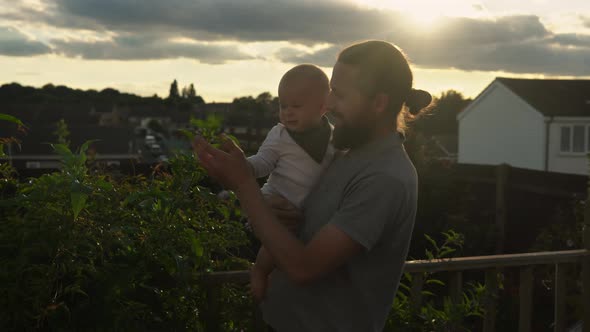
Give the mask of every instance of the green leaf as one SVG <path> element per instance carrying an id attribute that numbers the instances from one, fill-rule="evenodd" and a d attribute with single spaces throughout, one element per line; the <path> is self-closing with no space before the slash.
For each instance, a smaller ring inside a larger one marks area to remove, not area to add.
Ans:
<path id="1" fill-rule="evenodd" d="M 4 151 L 4 144 L 1 144 L 0 142 L 0 157 L 5 157 L 6 155 Z"/>
<path id="2" fill-rule="evenodd" d="M 74 219 L 76 219 L 80 212 L 85 206 L 88 196 L 87 194 L 80 192 L 72 192 L 71 195 L 71 199 L 72 207 L 74 215 Z"/>
<path id="3" fill-rule="evenodd" d="M 89 141 L 85 141 L 81 146 L 79 150 L 79 153 L 80 159 L 83 165 L 85 163 L 87 158 L 86 154 L 87 148 L 88 150 L 89 145 L 95 142 L 100 141 L 98 140 L 87 140 Z"/>
<path id="4" fill-rule="evenodd" d="M 24 126 L 23 122 L 17 118 L 13 116 L 6 114 L 0 113 L 0 120 L 11 122 L 21 126 Z"/>
<path id="5" fill-rule="evenodd" d="M 438 247 L 435 240 L 431 238 L 428 234 L 424 234 L 424 236 L 429 243 L 438 251 L 439 248 Z"/>
<path id="6" fill-rule="evenodd" d="M 192 142 L 193 141 L 195 137 L 195 133 L 185 129 L 179 129 L 178 132 L 182 134 L 184 136 L 190 141 Z"/>
<path id="7" fill-rule="evenodd" d="M 192 250 L 196 257 L 202 257 L 204 252 L 204 249 L 201 243 L 197 237 L 195 231 L 191 229 L 186 229 L 185 232 L 190 239 L 191 243 Z"/>
<path id="8" fill-rule="evenodd" d="M 73 156 L 73 154 L 66 144 L 50 144 L 54 151 L 63 157 L 69 157 Z"/>
<path id="9" fill-rule="evenodd" d="M 74 284 L 75 285 L 70 285 L 65 287 L 64 292 L 64 294 L 78 294 L 83 296 L 87 298 L 89 297 L 87 293 L 82 290 L 80 285 Z"/>
<path id="10" fill-rule="evenodd" d="M 445 257 L 450 254 L 454 253 L 457 250 L 452 248 L 446 247 L 442 247 L 444 248 L 439 254 L 439 258 L 441 258 Z"/>
<path id="11" fill-rule="evenodd" d="M 95 184 L 96 184 L 96 188 L 97 187 L 104 190 L 111 190 L 113 189 L 113 185 L 109 182 L 106 181 L 102 179 L 98 179 Z"/>
<path id="12" fill-rule="evenodd" d="M 223 220 L 229 220 L 230 216 L 230 212 L 227 206 L 220 204 L 216 207 L 218 208 L 218 212 L 222 214 L 223 218 Z"/>
<path id="13" fill-rule="evenodd" d="M 426 284 L 434 284 L 442 286 L 445 286 L 444 282 L 440 281 L 442 280 L 434 279 L 430 279 L 426 281 Z"/>
<path id="14" fill-rule="evenodd" d="M 194 236 L 191 240 L 191 241 L 193 252 L 196 256 L 197 257 L 202 257 L 204 252 L 204 249 L 202 245 L 199 240 L 195 237 Z"/>
<path id="15" fill-rule="evenodd" d="M 82 184 L 78 180 L 74 180 L 71 185 L 71 200 L 72 208 L 74 215 L 74 219 L 78 219 L 77 218 L 80 212 L 85 206 L 88 196 L 90 189 Z"/>
<path id="16" fill-rule="evenodd" d="M 63 144 L 50 144 L 54 151 L 55 152 L 62 157 L 64 164 L 69 165 L 75 160 L 75 156 L 74 155 L 68 147 L 67 145 Z"/>

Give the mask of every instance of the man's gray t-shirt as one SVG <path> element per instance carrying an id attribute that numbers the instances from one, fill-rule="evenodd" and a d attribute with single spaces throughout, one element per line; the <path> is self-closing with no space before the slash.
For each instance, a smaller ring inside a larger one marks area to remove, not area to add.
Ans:
<path id="1" fill-rule="evenodd" d="M 290 281 L 282 271 L 274 270 L 265 301 L 261 305 L 265 321 L 279 332 L 296 331 L 382 331 L 400 280 L 408 250 L 416 213 L 417 193 L 417 177 L 416 172 L 403 147 L 400 135 L 392 132 L 388 137 L 348 152 L 332 163 L 305 201 L 304 206 L 305 222 L 298 237 L 306 244 L 324 225 L 333 224 L 365 248 L 363 252 L 352 258 L 340 268 L 307 285 L 298 285 Z"/>

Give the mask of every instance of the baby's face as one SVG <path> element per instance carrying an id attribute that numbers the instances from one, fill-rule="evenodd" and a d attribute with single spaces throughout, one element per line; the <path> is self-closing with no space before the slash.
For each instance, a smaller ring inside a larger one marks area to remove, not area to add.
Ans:
<path id="1" fill-rule="evenodd" d="M 317 85 L 309 82 L 293 80 L 295 81 L 284 82 L 279 88 L 279 94 L 280 110 L 279 115 L 281 123 L 290 130 L 296 132 L 301 132 L 319 125 L 325 112 L 325 97 L 313 88 Z"/>

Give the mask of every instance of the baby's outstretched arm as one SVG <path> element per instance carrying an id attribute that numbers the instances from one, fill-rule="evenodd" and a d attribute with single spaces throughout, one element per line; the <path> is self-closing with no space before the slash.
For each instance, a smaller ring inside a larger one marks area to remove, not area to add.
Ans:
<path id="1" fill-rule="evenodd" d="M 270 174 L 275 168 L 280 156 L 281 147 L 279 141 L 280 131 L 279 127 L 275 126 L 269 132 L 255 155 L 248 157 L 247 160 L 253 173 L 256 178 L 264 177 Z"/>

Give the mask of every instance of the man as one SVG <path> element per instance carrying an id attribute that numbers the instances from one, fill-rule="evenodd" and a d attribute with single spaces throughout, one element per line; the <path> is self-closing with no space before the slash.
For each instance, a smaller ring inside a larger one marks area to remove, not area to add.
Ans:
<path id="1" fill-rule="evenodd" d="M 271 274 L 269 288 L 261 305 L 266 322 L 278 331 L 382 331 L 402 274 L 416 214 L 417 190 L 416 172 L 403 147 L 401 133 L 407 106 L 413 114 L 431 102 L 429 93 L 412 89 L 412 74 L 405 56 L 394 45 L 381 41 L 369 41 L 351 46 L 341 52 L 334 68 L 330 84 L 331 90 L 327 103 L 334 120 L 333 145 L 346 151 L 332 163 L 318 184 L 305 200 L 303 211 L 305 221 L 296 237 L 277 221 L 271 210 L 266 204 L 255 180 L 250 173 L 243 152 L 230 141 L 219 151 L 200 139 L 195 140 L 194 147 L 202 164 L 211 175 L 227 187 L 234 190 L 248 216 L 255 233 L 272 257 L 276 268 Z"/>

